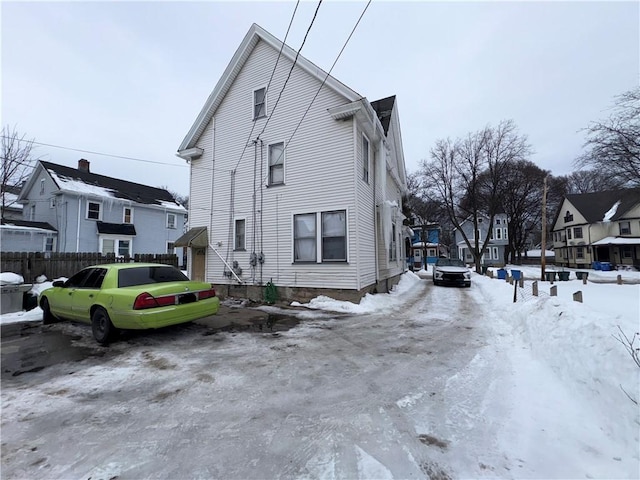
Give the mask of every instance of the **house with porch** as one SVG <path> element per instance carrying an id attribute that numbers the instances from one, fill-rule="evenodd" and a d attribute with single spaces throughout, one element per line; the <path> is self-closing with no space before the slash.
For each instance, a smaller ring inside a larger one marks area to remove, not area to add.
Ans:
<path id="1" fill-rule="evenodd" d="M 248 31 L 177 151 L 190 165 L 189 231 L 175 243 L 188 248 L 188 268 L 190 276 L 215 283 L 220 295 L 236 295 L 263 300 L 265 285 L 276 286 L 280 300 L 306 300 L 324 293 L 336 298 L 358 299 L 366 293 L 389 291 L 406 269 L 405 237 L 408 231 L 403 227 L 402 198 L 407 189 L 397 98 L 392 96 L 371 102 L 321 69 L 255 23 Z"/>
<path id="2" fill-rule="evenodd" d="M 640 268 L 640 188 L 634 188 L 581 194 L 572 194 L 565 196 L 552 224 L 552 237 L 556 264 L 574 268 L 589 268 L 596 262 L 603 263 L 612 268 Z"/>
<path id="3" fill-rule="evenodd" d="M 38 161 L 31 175 L 20 191 L 17 201 L 22 207 L 22 220 L 4 220 L 0 233 L 2 237 L 2 250 L 6 252 L 97 252 L 127 257 L 137 254 L 155 254 L 176 253 L 180 265 L 182 257 L 181 252 L 174 245 L 175 240 L 184 233 L 186 209 L 166 190 L 90 172 L 90 161 L 80 158 L 77 169 L 44 161 Z"/>

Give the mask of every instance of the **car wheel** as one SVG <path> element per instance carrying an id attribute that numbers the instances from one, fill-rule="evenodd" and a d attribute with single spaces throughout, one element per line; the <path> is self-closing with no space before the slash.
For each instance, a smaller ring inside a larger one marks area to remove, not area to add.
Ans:
<path id="1" fill-rule="evenodd" d="M 114 338 L 117 331 L 111 321 L 107 312 L 102 308 L 97 308 L 92 315 L 92 330 L 95 340 L 102 345 L 107 345 Z"/>
<path id="2" fill-rule="evenodd" d="M 42 321 L 43 325 L 47 325 L 50 324 L 55 323 L 56 319 L 51 312 L 49 303 L 47 298 L 45 297 L 40 301 L 40 306 L 43 312 Z"/>

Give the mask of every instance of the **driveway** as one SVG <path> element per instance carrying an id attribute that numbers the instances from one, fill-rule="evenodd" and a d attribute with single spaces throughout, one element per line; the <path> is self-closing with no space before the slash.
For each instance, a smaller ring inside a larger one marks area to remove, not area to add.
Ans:
<path id="1" fill-rule="evenodd" d="M 483 392 L 496 386 L 496 362 L 487 361 L 487 331 L 482 318 L 487 306 L 479 303 L 468 289 L 434 287 L 424 279 L 409 294 L 403 307 L 371 315 L 347 316 L 304 314 L 300 321 L 275 322 L 263 312 L 245 310 L 253 320 L 231 324 L 232 312 L 221 313 L 215 325 L 204 322 L 157 331 L 131 334 L 106 348 L 94 345 L 89 327 L 67 323 L 35 328 L 63 339 L 69 350 L 80 349 L 77 357 L 16 374 L 7 372 L 2 377 L 2 478 L 87 478 L 95 479 L 178 478 L 448 478 L 451 474 L 447 464 L 448 455 L 462 455 L 477 466 L 487 438 L 496 427 L 472 428 L 482 414 Z M 479 467 L 504 472 L 499 457 Z M 16 337 L 3 334 L 2 347 L 17 348 Z M 475 365 L 471 376 L 467 367 L 484 348 L 483 365 Z M 459 442 L 476 445 L 476 451 L 457 452 Z M 43 355 L 40 347 L 33 355 Z"/>

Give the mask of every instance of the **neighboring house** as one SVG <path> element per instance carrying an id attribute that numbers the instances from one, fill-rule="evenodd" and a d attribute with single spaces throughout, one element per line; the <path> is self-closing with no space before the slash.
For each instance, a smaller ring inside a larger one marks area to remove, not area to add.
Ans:
<path id="1" fill-rule="evenodd" d="M 1 218 L 5 220 L 13 219 L 18 220 L 22 220 L 23 216 L 23 205 L 17 202 L 21 187 L 16 185 L 2 185 L 2 202 L 0 205 L 2 209 Z"/>
<path id="2" fill-rule="evenodd" d="M 441 231 L 441 227 L 436 224 L 428 224 L 424 225 L 410 226 L 413 233 L 410 243 L 408 261 L 410 267 L 414 270 L 418 270 L 435 263 L 440 256 L 446 256 L 447 250 L 445 246 L 440 243 Z"/>
<path id="3" fill-rule="evenodd" d="M 17 236 L 15 232 L 10 236 L 2 227 L 2 251 L 99 252 L 104 254 L 113 253 L 119 256 L 132 256 L 136 254 L 153 254 L 176 253 L 181 264 L 182 254 L 175 249 L 174 242 L 182 234 L 186 211 L 168 191 L 90 172 L 90 162 L 81 158 L 77 169 L 43 161 L 38 161 L 29 179 L 22 188 L 18 201 L 23 207 L 23 226 L 29 225 L 47 232 L 31 232 L 31 236 L 41 236 L 40 241 L 17 243 L 13 241 Z"/>
<path id="4" fill-rule="evenodd" d="M 552 225 L 552 237 L 556 264 L 569 267 L 582 268 L 590 268 L 593 262 L 609 262 L 615 267 L 634 266 L 640 269 L 640 189 L 620 189 L 620 190 L 580 194 L 570 194 L 565 197 Z"/>
<path id="5" fill-rule="evenodd" d="M 190 229 L 177 244 L 190 247 L 189 270 L 191 277 L 205 279 L 223 287 L 219 290 L 261 299 L 268 281 L 276 285 L 280 299 L 305 299 L 327 292 L 338 298 L 358 298 L 370 291 L 387 291 L 407 268 L 401 199 L 406 190 L 406 176 L 397 104 L 395 96 L 372 102 L 332 77 L 260 27 L 252 25 L 179 148 L 178 155 L 189 162 L 191 179 L 189 218 Z"/>
<path id="6" fill-rule="evenodd" d="M 480 239 L 480 244 L 482 244 L 487 234 L 487 229 L 491 227 L 491 233 L 490 240 L 481 258 L 481 264 L 489 266 L 504 266 L 505 252 L 508 242 L 508 218 L 505 213 L 495 215 L 492 226 L 490 223 L 490 217 L 485 215 L 480 216 L 478 232 L 474 232 L 474 224 L 469 218 L 461 223 L 461 227 L 464 231 L 471 244 L 474 245 L 476 236 Z M 474 261 L 472 253 L 468 248 L 460 230 L 454 229 L 454 239 L 457 249 L 455 257 L 469 263 Z"/>

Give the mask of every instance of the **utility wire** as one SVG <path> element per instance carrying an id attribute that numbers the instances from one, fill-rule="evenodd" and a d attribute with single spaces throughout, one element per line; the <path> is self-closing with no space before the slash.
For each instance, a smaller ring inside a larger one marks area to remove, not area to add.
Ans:
<path id="1" fill-rule="evenodd" d="M 332 71 L 353 35 L 368 8 L 371 3 L 371 0 L 369 0 L 357 21 L 339 53 L 325 77 L 317 91 L 292 134 L 286 144 L 285 149 L 289 144 L 298 130 L 300 126 L 310 109 Z"/>
<path id="2" fill-rule="evenodd" d="M 278 64 L 287 38 L 288 36 L 298 8 L 300 0 L 298 0 L 295 7 L 281 47 L 265 91 L 265 105 L 266 103 L 267 95 Z M 239 158 L 234 169 L 235 171 L 239 164 L 242 159 L 247 147 L 250 143 L 251 138 L 256 125 L 256 121 L 254 120 L 251 130 L 247 139 L 245 145 Z"/>
<path id="3" fill-rule="evenodd" d="M 257 137 L 258 140 L 264 132 L 267 126 L 275 111 L 290 78 L 297 62 L 300 53 L 306 41 L 308 36 L 317 16 L 318 12 L 323 0 L 319 0 L 318 4 L 314 13 L 313 17 L 302 41 L 301 45 L 297 51 L 292 65 L 287 77 L 279 94 L 275 104 L 265 123 L 261 132 Z M 284 41 L 283 44 L 284 47 Z"/>

